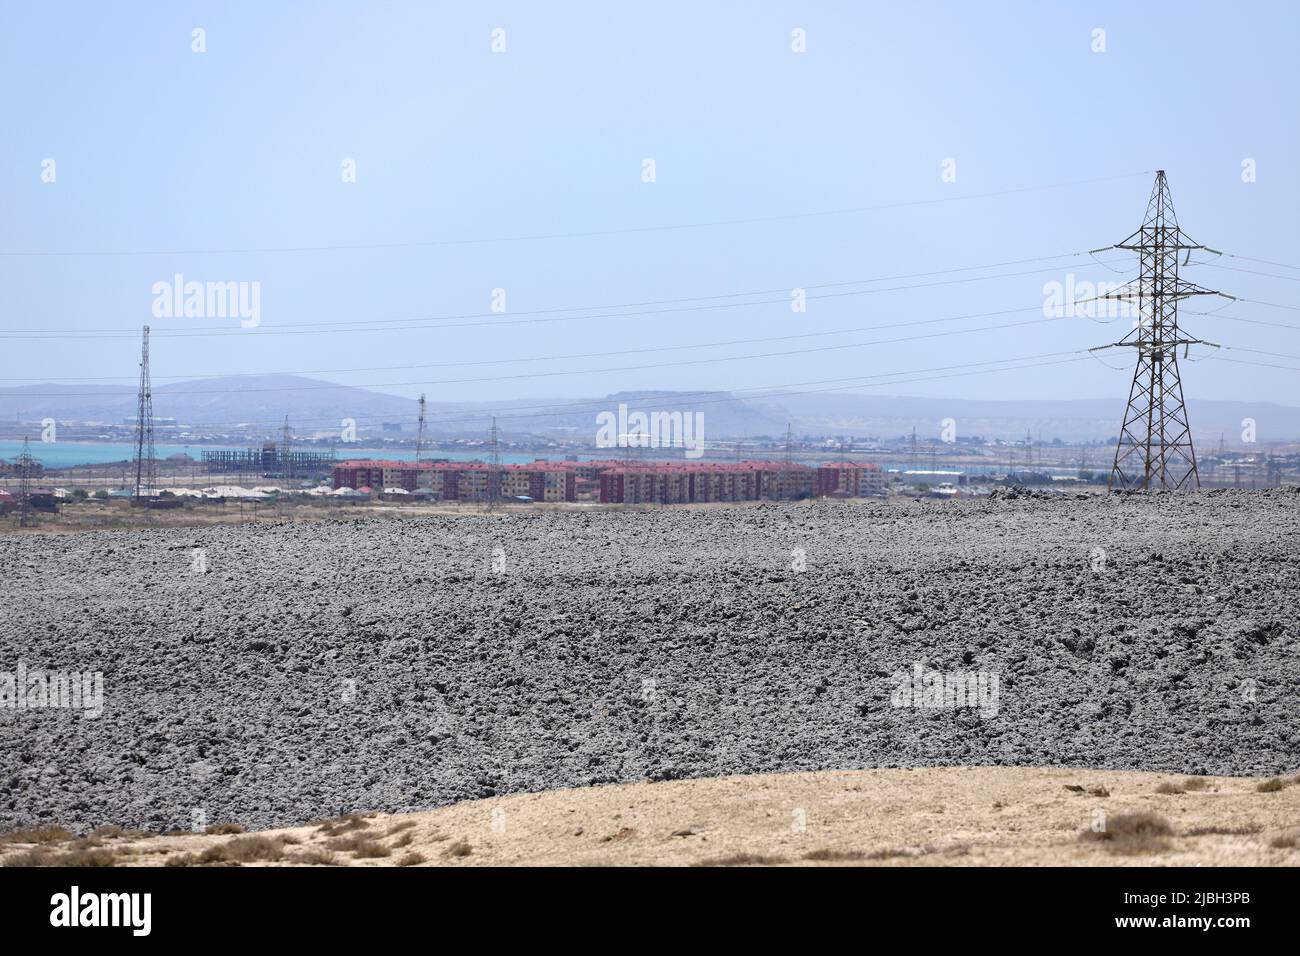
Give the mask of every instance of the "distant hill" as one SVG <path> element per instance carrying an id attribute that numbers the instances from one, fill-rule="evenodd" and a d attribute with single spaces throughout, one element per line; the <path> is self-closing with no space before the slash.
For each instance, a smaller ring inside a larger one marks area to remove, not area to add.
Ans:
<path id="1" fill-rule="evenodd" d="M 153 397 L 154 413 L 160 417 L 171 417 L 188 424 L 233 426 L 239 423 L 280 421 L 287 414 L 291 420 L 323 427 L 335 427 L 342 418 L 370 421 L 415 419 L 417 414 L 415 401 L 372 391 L 299 376 L 268 375 L 213 378 L 154 386 Z M 50 417 L 59 420 L 121 422 L 136 415 L 137 393 L 134 386 L 96 386 L 53 384 L 0 388 L 0 420 L 13 421 L 16 417 L 29 421 Z"/>
<path id="2" fill-rule="evenodd" d="M 707 438 L 780 437 L 790 424 L 796 434 L 890 438 L 911 433 L 913 426 L 923 439 L 938 435 L 942 418 L 956 419 L 958 435 L 1019 440 L 1028 432 L 1046 440 L 1106 440 L 1118 434 L 1124 399 L 1001 401 L 920 398 L 828 393 L 813 393 L 737 399 L 726 392 L 635 391 L 585 398 L 544 398 L 478 402 L 429 402 L 428 433 L 442 437 L 482 436 L 487 430 L 486 416 L 497 413 L 505 436 L 594 439 L 596 414 L 627 403 L 630 409 L 703 411 Z M 333 430 L 345 417 L 373 427 L 383 422 L 401 423 L 413 435 L 419 410 L 415 400 L 299 376 L 269 375 L 214 378 L 158 386 L 154 391 L 154 414 L 188 424 L 227 431 L 242 423 L 259 423 L 268 434 L 287 414 L 296 434 Z M 133 386 L 51 384 L 0 387 L 0 421 L 100 421 L 118 423 L 135 418 L 136 392 Z M 1254 418 L 1260 440 L 1300 439 L 1300 409 L 1269 403 L 1192 399 L 1189 409 L 1195 434 L 1201 442 L 1216 440 L 1221 432 L 1237 444 L 1243 418 Z"/>
<path id="3" fill-rule="evenodd" d="M 914 426 L 919 436 L 935 436 L 942 418 L 955 418 L 959 435 L 1009 439 L 1022 439 L 1027 431 L 1048 440 L 1058 437 L 1065 441 L 1108 439 L 1118 435 L 1126 397 L 1107 399 L 1015 401 L 933 399 L 817 393 L 775 399 L 771 414 L 789 413 L 796 433 L 803 429 L 810 433 L 889 436 L 909 434 Z M 1300 440 L 1300 408 L 1270 403 L 1192 399 L 1187 405 L 1194 436 L 1203 441 L 1227 433 L 1229 444 L 1239 443 L 1243 418 L 1255 419 L 1260 440 Z"/>

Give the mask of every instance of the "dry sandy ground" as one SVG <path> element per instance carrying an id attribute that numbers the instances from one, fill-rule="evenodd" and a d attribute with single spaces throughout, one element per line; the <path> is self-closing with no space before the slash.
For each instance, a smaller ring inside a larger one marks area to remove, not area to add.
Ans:
<path id="1" fill-rule="evenodd" d="M 399 815 L 376 814 L 250 835 L 101 836 L 97 862 L 118 865 L 202 865 L 205 850 L 211 864 L 274 865 L 332 862 L 337 865 L 870 865 L 1300 865 L 1300 776 L 1283 777 L 1281 789 L 1261 791 L 1259 779 L 1216 777 L 1195 779 L 1150 773 L 1062 769 L 983 767 L 839 771 L 642 783 L 518 795 L 462 803 L 433 811 Z M 1168 824 L 1169 834 L 1125 835 L 1126 815 L 1146 812 Z M 31 844 L 0 844 L 0 864 L 13 866 L 34 863 Z M 39 846 L 34 853 L 55 864 L 87 843 L 65 840 Z M 1110 838 L 1082 837 L 1103 823 Z"/>

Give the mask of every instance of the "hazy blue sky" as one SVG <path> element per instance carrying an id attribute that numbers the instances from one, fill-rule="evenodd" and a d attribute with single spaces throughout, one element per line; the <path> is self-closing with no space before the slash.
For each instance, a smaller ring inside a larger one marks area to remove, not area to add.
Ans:
<path id="1" fill-rule="evenodd" d="M 1031 275 L 813 300 L 801 315 L 784 302 L 582 321 L 324 334 L 274 334 L 292 324 L 489 313 L 493 288 L 506 289 L 508 313 L 777 290 L 1071 253 L 1121 240 L 1140 224 L 1156 167 L 1167 169 L 1182 226 L 1194 239 L 1224 251 L 1300 266 L 1297 27 L 1295 3 L 664 3 L 6 3 L 0 6 L 0 329 L 133 329 L 152 321 L 154 378 L 214 373 L 315 370 L 478 361 L 704 344 L 1041 306 L 1047 280 L 1121 278 L 1086 258 L 991 269 Z M 862 376 L 1080 349 L 1120 337 L 1128 327 L 1083 319 L 852 349 L 860 341 L 1042 318 L 1032 311 L 900 330 L 591 359 L 322 375 L 330 379 L 435 399 L 596 395 L 627 388 L 737 388 Z M 1100 397 L 1127 393 L 1131 352 L 1079 364 L 888 386 L 883 393 L 990 398 Z M 151 319 L 152 285 L 181 272 L 188 280 L 261 282 L 261 327 L 225 337 L 168 338 L 168 330 L 239 326 L 235 320 Z M 0 340 L 0 376 L 31 379 L 134 375 L 138 339 Z M 1183 371 L 1189 396 L 1300 403 L 1300 373 L 1206 360 Z M 1300 313 L 1242 302 L 1225 314 L 1295 326 L 1295 330 L 1185 314 L 1189 331 L 1222 343 L 1300 355 Z M 1252 299 L 1300 307 L 1297 281 L 1200 266 L 1186 277 Z M 893 205 L 889 208 L 718 226 L 498 242 L 468 241 L 774 217 Z M 606 368 L 826 346 L 846 348 L 703 365 L 600 371 Z M 456 385 L 444 380 L 546 372 L 571 374 Z M 1226 266 L 1295 277 L 1300 271 L 1225 258 Z M 946 282 L 983 273 L 955 273 L 879 284 Z M 346 245 L 380 247 L 267 253 L 254 250 Z M 157 252 L 170 254 L 10 255 L 35 252 Z M 987 197 L 983 194 L 1106 178 L 1101 181 Z M 793 29 L 805 29 L 807 53 L 792 52 Z M 1300 362 L 1239 353 L 1233 357 L 1300 367 Z M 56 160 L 56 182 L 41 182 L 43 159 Z M 1242 160 L 1257 162 L 1257 182 L 1242 182 Z M 193 28 L 205 30 L 206 53 L 192 52 Z M 491 51 L 493 29 L 505 29 L 505 53 Z M 656 161 L 656 182 L 642 182 L 643 159 Z M 343 160 L 355 159 L 357 182 L 343 182 Z M 955 160 L 956 182 L 940 181 L 946 158 Z M 1093 52 L 1095 27 L 1105 29 L 1105 53 Z"/>

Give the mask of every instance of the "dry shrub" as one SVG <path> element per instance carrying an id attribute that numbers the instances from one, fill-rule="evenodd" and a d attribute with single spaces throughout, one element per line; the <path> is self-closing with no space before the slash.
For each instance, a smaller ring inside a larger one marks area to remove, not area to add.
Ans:
<path id="1" fill-rule="evenodd" d="M 905 857 L 913 855 L 906 850 L 894 848 L 885 848 L 867 853 L 864 858 L 870 860 L 881 860 Z"/>
<path id="2" fill-rule="evenodd" d="M 346 836 L 336 837 L 327 842 L 326 846 L 329 850 L 352 853 L 356 858 L 374 858 L 385 857 L 391 854 L 391 850 L 370 837 L 363 834 L 354 833 Z"/>
<path id="3" fill-rule="evenodd" d="M 292 857 L 292 861 L 306 865 L 321 866 L 335 866 L 344 865 L 334 853 L 318 847 L 311 847 L 297 853 Z"/>
<path id="4" fill-rule="evenodd" d="M 1064 785 L 1065 790 L 1075 793 L 1087 793 L 1094 796 L 1101 797 L 1106 797 L 1110 795 L 1108 789 L 1100 785 L 1094 785 L 1087 787 L 1080 785 Z M 1001 808 L 1002 804 L 1000 803 L 994 804 L 995 808 Z"/>
<path id="5" fill-rule="evenodd" d="M 0 860 L 0 865 L 7 867 L 38 867 L 55 866 L 55 854 L 45 849 L 37 847 L 32 849 L 9 855 Z"/>
<path id="6" fill-rule="evenodd" d="M 163 863 L 164 867 L 187 867 L 196 865 L 199 861 L 196 855 L 192 853 L 185 853 L 170 857 Z"/>
<path id="7" fill-rule="evenodd" d="M 392 836 L 402 831 L 413 828 L 417 825 L 412 821 L 403 821 L 392 826 L 386 831 L 385 836 Z"/>
<path id="8" fill-rule="evenodd" d="M 462 858 L 472 854 L 472 847 L 467 841 L 455 841 L 444 850 L 444 855 L 453 858 Z"/>
<path id="9" fill-rule="evenodd" d="M 400 858 L 396 863 L 397 866 L 401 867 L 414 866 L 426 862 L 426 857 L 417 852 L 409 852 Z"/>
<path id="10" fill-rule="evenodd" d="M 39 844 L 45 844 L 61 842 L 72 839 L 75 835 L 63 827 L 55 826 L 40 827 L 17 829 L 0 835 L 0 843 Z"/>
<path id="11" fill-rule="evenodd" d="M 0 865 L 7 867 L 110 867 L 115 866 L 114 853 L 100 849 L 77 850 L 64 853 L 56 853 L 43 847 L 35 847 L 26 851 L 5 857 Z"/>
<path id="12" fill-rule="evenodd" d="M 203 831 L 207 835 L 230 835 L 243 833 L 244 829 L 241 825 L 233 823 L 223 823 L 209 826 Z"/>
<path id="13" fill-rule="evenodd" d="M 1162 817 L 1147 810 L 1110 817 L 1103 831 L 1085 830 L 1080 833 L 1079 840 L 1086 842 L 1100 842 L 1113 852 L 1128 855 L 1166 851 L 1170 845 L 1167 839 L 1173 832 L 1169 823 Z"/>
<path id="14" fill-rule="evenodd" d="M 1274 778 L 1269 780 L 1257 783 L 1255 790 L 1261 793 L 1272 793 L 1282 791 L 1286 785 L 1280 778 Z"/>
<path id="15" fill-rule="evenodd" d="M 1189 777 L 1184 780 L 1182 786 L 1186 792 L 1198 792 L 1207 790 L 1210 786 L 1210 781 L 1201 777 Z"/>
<path id="16" fill-rule="evenodd" d="M 1269 842 L 1269 846 L 1278 849 L 1293 849 L 1300 846 L 1300 830 L 1292 830 L 1280 834 L 1272 838 Z"/>
<path id="17" fill-rule="evenodd" d="M 838 861 L 861 860 L 867 855 L 861 850 L 838 850 L 826 848 L 820 848 L 808 852 L 803 855 L 803 860 L 814 861 Z"/>
<path id="18" fill-rule="evenodd" d="M 1215 825 L 1196 827 L 1186 830 L 1185 835 L 1192 836 L 1224 835 L 1231 836 L 1244 836 L 1258 834 L 1262 829 L 1261 825 L 1253 824 L 1235 826 Z"/>
<path id="19" fill-rule="evenodd" d="M 742 852 L 726 856 L 707 859 L 691 864 L 697 867 L 718 867 L 764 865 L 780 865 L 788 862 L 784 857 Z"/>
<path id="20" fill-rule="evenodd" d="M 348 814 L 332 820 L 322 821 L 317 825 L 319 832 L 326 836 L 332 836 L 370 827 L 369 821 L 358 814 Z"/>
<path id="21" fill-rule="evenodd" d="M 201 863 L 221 863 L 272 862 L 280 860 L 283 855 L 283 845 L 277 840 L 261 836 L 249 836 L 233 839 L 225 843 L 207 848 L 198 858 Z"/>
<path id="22" fill-rule="evenodd" d="M 375 841 L 362 841 L 354 851 L 354 857 L 358 859 L 385 858 L 391 855 L 391 849 Z"/>
<path id="23" fill-rule="evenodd" d="M 1171 795 L 1182 794 L 1186 792 L 1182 785 L 1169 782 L 1162 782 L 1154 789 L 1157 794 Z"/>
<path id="24" fill-rule="evenodd" d="M 112 867 L 116 865 L 115 854 L 111 851 L 100 849 L 88 849 L 69 852 L 62 855 L 57 862 L 57 866 L 82 867 Z"/>
<path id="25" fill-rule="evenodd" d="M 413 834 L 409 832 L 404 832 L 393 841 L 392 846 L 394 848 L 403 848 L 410 845 L 413 840 Z"/>

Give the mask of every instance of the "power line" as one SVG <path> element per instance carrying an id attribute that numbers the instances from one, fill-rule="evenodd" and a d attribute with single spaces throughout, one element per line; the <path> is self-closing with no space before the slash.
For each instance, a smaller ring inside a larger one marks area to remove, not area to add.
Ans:
<path id="1" fill-rule="evenodd" d="M 1194 263 L 1194 264 L 1217 269 L 1239 273 L 1275 278 L 1290 281 L 1300 281 L 1300 276 L 1290 276 L 1256 270 L 1244 269 L 1211 262 Z"/>
<path id="2" fill-rule="evenodd" d="M 1229 253 L 1224 253 L 1225 256 L 1231 258 L 1295 270 L 1300 270 L 1300 265 L 1289 264 L 1267 259 L 1256 258 Z"/>
<path id="3" fill-rule="evenodd" d="M 243 337 L 251 339 L 266 335 L 312 335 L 345 332 L 375 332 L 472 327 L 489 327 L 598 319 L 620 318 L 741 308 L 777 304 L 789 305 L 791 300 L 788 289 L 783 297 L 745 302 L 728 302 L 658 309 L 595 313 L 587 315 L 564 315 L 525 319 L 503 318 L 499 315 L 486 322 L 446 322 L 459 316 L 406 319 L 375 320 L 372 326 L 366 326 L 367 319 L 335 324 L 360 326 L 355 328 L 333 327 L 281 327 L 252 330 L 237 328 L 219 330 L 211 328 L 188 330 L 182 329 L 161 333 L 166 338 L 213 337 Z M 903 291 L 1053 272 L 1059 267 L 1048 268 L 890 287 L 833 292 L 807 296 L 811 300 L 833 299 L 890 292 Z M 124 330 L 87 333 L 76 331 L 61 333 L 41 332 L 37 334 L 32 330 L 0 331 L 1 338 L 21 339 L 97 340 L 128 337 Z M 883 280 L 869 279 L 831 285 L 858 284 Z M 438 322 L 434 325 L 398 324 L 419 322 Z M 492 313 L 474 313 L 467 317 L 481 317 Z M 732 295 L 751 295 L 766 294 L 757 292 Z M 314 322 L 302 326 L 315 326 Z"/>
<path id="4" fill-rule="evenodd" d="M 825 351 L 833 351 L 1006 329 L 1055 322 L 1066 321 L 1066 316 L 1028 320 L 966 329 L 958 329 L 907 336 L 792 350 L 785 350 L 737 356 L 725 356 L 638 365 L 612 366 L 602 368 L 539 372 L 457 379 L 369 383 L 346 385 L 277 386 L 264 388 L 205 389 L 167 391 L 168 397 L 199 395 L 280 392 L 324 391 L 343 389 L 468 384 L 534 378 L 600 374 L 618 371 L 634 371 L 788 356 Z M 32 393 L 22 393 L 22 398 L 50 398 L 103 397 L 101 392 Z"/>
<path id="5" fill-rule="evenodd" d="M 285 375 L 333 374 L 386 371 L 401 371 L 430 368 L 452 368 L 545 361 L 555 361 L 706 348 L 820 337 L 916 326 L 975 318 L 982 318 L 1043 310 L 1041 305 L 878 325 L 774 336 L 758 337 L 679 345 L 656 346 L 633 349 L 546 356 L 528 356 L 510 359 L 494 359 L 413 365 L 381 366 L 308 370 L 225 373 L 193 373 L 169 375 L 163 377 L 180 380 Z M 0 381 L 65 381 L 89 384 L 94 382 L 124 379 L 128 376 L 103 376 L 91 378 L 5 378 Z M 1078 305 L 1092 300 L 1081 300 L 1071 304 Z"/>
<path id="6" fill-rule="evenodd" d="M 507 313 L 481 312 L 399 319 L 345 320 L 325 322 L 286 323 L 276 326 L 282 328 L 320 327 L 346 325 L 389 324 L 484 318 L 493 319 L 498 325 L 502 315 L 517 316 L 532 316 L 708 301 L 776 294 L 780 293 L 788 297 L 791 288 L 783 287 L 755 290 L 592 305 L 516 311 Z M 798 286 L 804 289 L 824 289 L 914 278 L 922 278 L 1078 257 L 1085 255 L 1082 251 L 1048 256 L 1031 257 L 984 264 Z M 5 331 L 59 334 L 79 334 L 83 329 L 14 329 Z M 232 331 L 226 326 L 208 326 L 175 331 Z M 129 332 L 134 334 L 134 328 L 96 330 L 104 333 Z"/>
<path id="7" fill-rule="evenodd" d="M 248 248 L 140 250 L 34 250 L 0 251 L 0 258 L 35 257 L 108 257 L 202 255 L 247 255 L 401 249 L 588 238 L 789 221 L 939 204 L 1058 189 L 1147 175 L 1149 171 L 1044 185 L 1020 187 L 981 193 L 854 207 L 842 209 L 750 217 L 677 224 L 478 238 L 469 238 L 380 243 Z"/>
<path id="8" fill-rule="evenodd" d="M 1294 371 L 1300 372 L 1300 367 L 1286 366 L 1267 363 L 1256 362 L 1248 360 L 1232 359 L 1221 356 L 1208 356 L 1209 359 L 1244 365 Z"/>
<path id="9" fill-rule="evenodd" d="M 1192 310 L 1184 310 L 1190 314 L 1203 315 L 1211 315 L 1216 318 L 1245 323 L 1292 330 L 1300 330 L 1300 326 L 1286 323 L 1271 322 L 1264 320 L 1251 319 L 1222 313 L 1203 312 Z"/>

